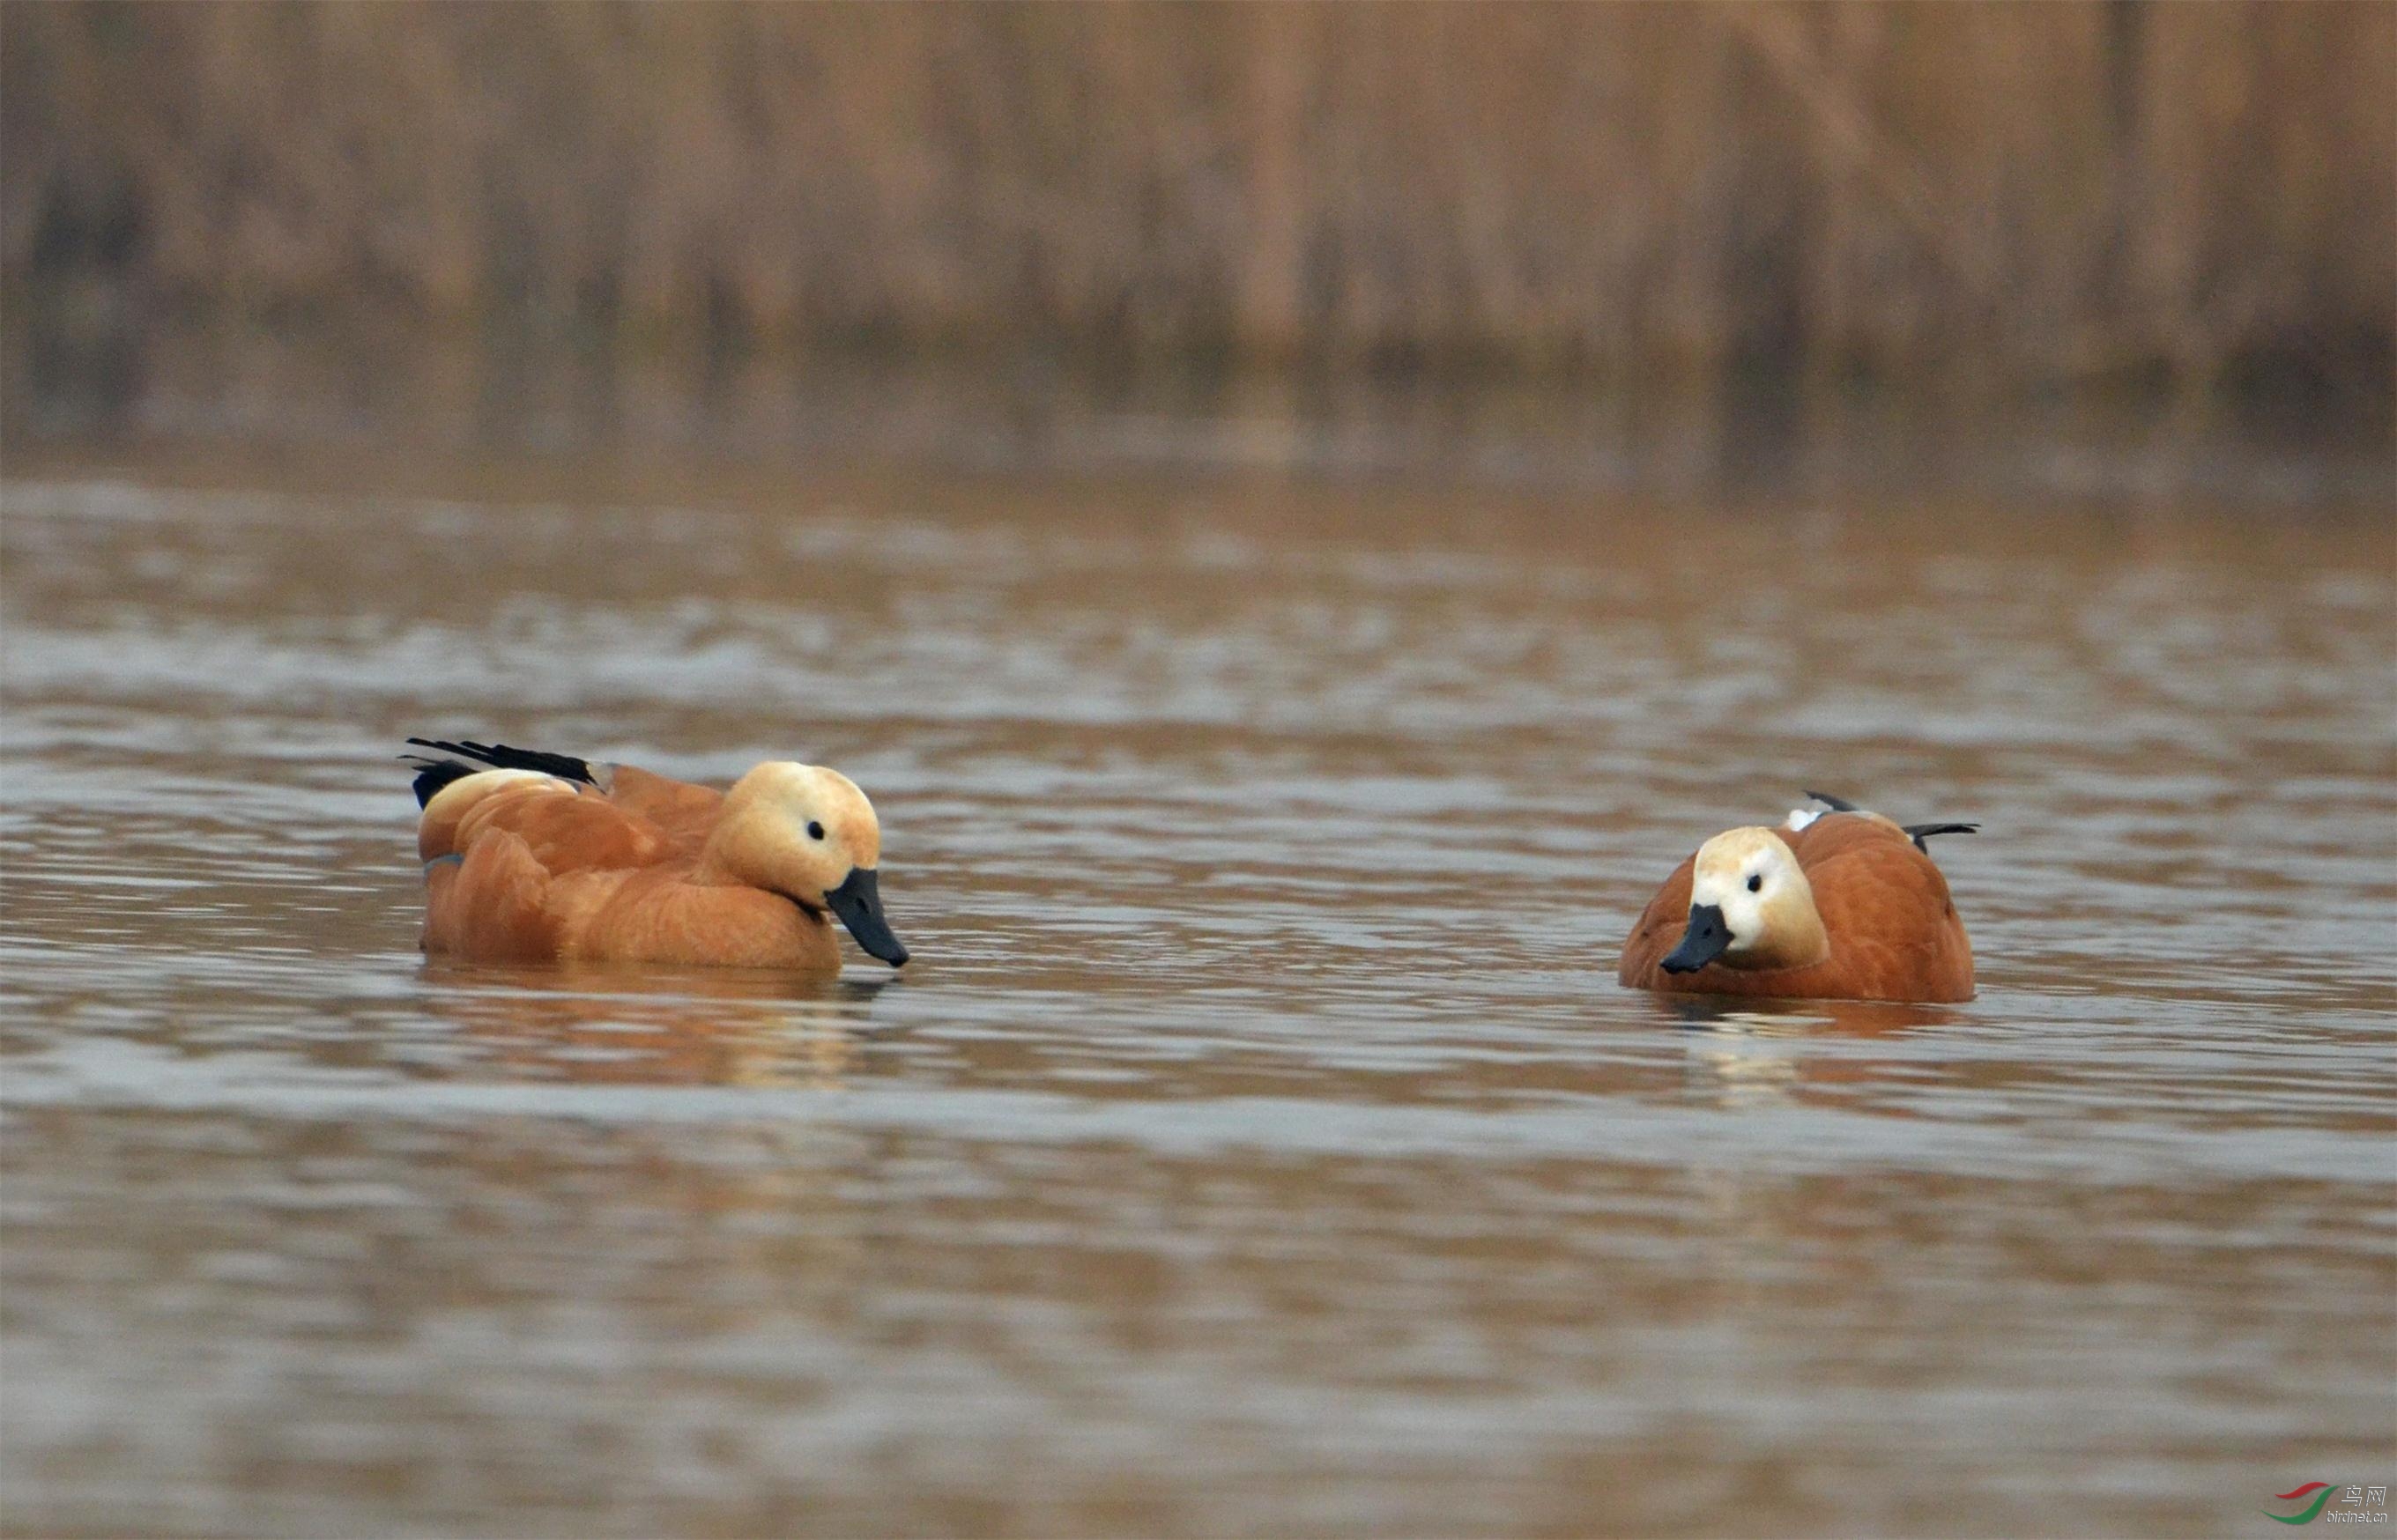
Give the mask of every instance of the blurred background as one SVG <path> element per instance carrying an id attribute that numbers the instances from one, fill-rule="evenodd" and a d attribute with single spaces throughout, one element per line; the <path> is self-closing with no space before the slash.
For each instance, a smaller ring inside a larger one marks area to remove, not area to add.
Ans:
<path id="1" fill-rule="evenodd" d="M 2381 1492 L 2397 1442 L 2388 955 L 2397 900 L 2397 4 L 1051 5 L 8 4 L 0 20 L 0 1533 L 44 1534 L 2031 1534 L 2252 1533 L 2284 1491 Z M 429 963 L 402 746 L 408 734 L 520 743 L 721 782 L 770 757 L 836 765 L 875 798 L 902 975 L 858 957 L 843 979 Z M 1616 949 L 1658 881 L 1708 833 L 1781 817 L 1810 787 L 1983 832 L 1933 845 L 1975 941 L 1981 996 L 1962 1007 L 1667 1000 L 1616 986 Z"/>
<path id="2" fill-rule="evenodd" d="M 2000 434 L 2057 435 L 2057 406 L 2186 487 L 2220 485 L 2192 444 L 2262 428 L 2389 441 L 2397 277 L 2397 19 L 2378 4 L 2107 4 L 1421 7 L 19 6 L 6 14 L 0 223 L 8 429 L 24 434 L 121 432 L 786 455 L 804 452 L 1415 467 L 1472 450 L 1487 472 L 1679 488 L 1740 478 L 1876 474 L 1943 452 L 1935 475 L 2029 475 Z"/>

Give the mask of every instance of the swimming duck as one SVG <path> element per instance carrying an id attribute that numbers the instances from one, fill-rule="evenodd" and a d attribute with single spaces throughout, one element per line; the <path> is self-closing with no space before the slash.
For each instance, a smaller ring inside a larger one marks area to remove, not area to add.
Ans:
<path id="1" fill-rule="evenodd" d="M 1977 824 L 1931 824 L 1904 826 L 1840 798 L 1809 792 L 1828 810 L 1794 810 L 1784 825 L 1738 827 L 1709 838 L 1670 876 L 1649 904 L 1624 946 L 1617 978 L 1627 987 L 1681 993 L 1939 1002 L 1969 1000 L 1975 993 L 1971 948 L 1942 874 L 1929 857 L 1926 840 L 1935 835 L 1975 832 Z"/>
<path id="2" fill-rule="evenodd" d="M 773 760 L 755 767 L 724 792 L 621 766 L 502 745 L 408 739 L 444 757 L 412 756 L 427 903 L 422 944 L 426 953 L 483 961 L 569 960 L 735 965 L 837 971 L 841 957 L 826 916 L 837 917 L 868 954 L 897 968 L 909 955 L 889 926 L 878 894 L 879 824 L 865 795 L 845 776 L 825 768 Z"/>

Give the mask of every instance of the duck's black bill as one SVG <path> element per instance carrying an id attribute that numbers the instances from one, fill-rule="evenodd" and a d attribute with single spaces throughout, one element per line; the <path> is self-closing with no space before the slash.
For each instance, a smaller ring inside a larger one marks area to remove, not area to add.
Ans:
<path id="1" fill-rule="evenodd" d="M 839 887 L 824 892 L 825 904 L 846 927 L 862 948 L 870 955 L 897 968 L 908 961 L 909 954 L 890 928 L 879 899 L 877 873 L 874 870 L 856 866 Z"/>
<path id="2" fill-rule="evenodd" d="M 1719 905 L 1707 904 L 1692 906 L 1685 933 L 1679 946 L 1662 960 L 1661 966 L 1667 972 L 1678 974 L 1695 971 L 1712 961 L 1727 949 L 1733 938 Z"/>

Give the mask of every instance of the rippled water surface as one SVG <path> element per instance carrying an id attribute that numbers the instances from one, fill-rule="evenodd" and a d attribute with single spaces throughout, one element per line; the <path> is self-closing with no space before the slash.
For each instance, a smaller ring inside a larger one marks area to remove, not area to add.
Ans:
<path id="1" fill-rule="evenodd" d="M 2397 945 L 2390 514 L 1835 505 L 1713 512 L 1234 477 L 1198 483 L 785 476 L 767 486 L 560 469 L 507 475 L 58 458 L 13 466 L 5 489 L 5 1484 L 11 1530 L 319 1533 L 2255 1532 L 2274 1492 L 2393 1472 L 2390 957 Z M 769 976 L 428 966 L 399 745 L 408 732 L 497 737 L 723 779 L 769 756 L 834 763 L 870 789 L 885 824 L 884 895 L 917 962 L 812 987 Z M 1654 882 L 1707 832 L 1786 810 L 1807 785 L 1987 830 L 1938 848 L 1980 953 L 1981 998 L 1962 1008 L 1672 1006 L 1614 986 L 1613 951 Z"/>

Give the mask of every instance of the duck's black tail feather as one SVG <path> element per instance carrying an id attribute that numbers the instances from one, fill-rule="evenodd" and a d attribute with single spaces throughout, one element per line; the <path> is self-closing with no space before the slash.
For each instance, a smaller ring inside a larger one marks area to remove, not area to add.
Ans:
<path id="1" fill-rule="evenodd" d="M 1833 811 L 1840 812 L 1855 812 L 1863 810 L 1855 804 L 1844 798 L 1813 790 L 1802 792 L 1808 798 L 1821 803 Z"/>
<path id="2" fill-rule="evenodd" d="M 1981 826 L 1975 823 L 1934 823 L 1902 826 L 1902 831 L 1912 838 L 1918 849 L 1927 854 L 1927 837 L 1950 834 L 1976 834 Z"/>
<path id="3" fill-rule="evenodd" d="M 401 759 L 418 770 L 411 788 L 422 810 L 446 786 L 475 772 L 476 768 L 453 759 L 435 759 L 419 756 L 402 756 Z"/>
<path id="4" fill-rule="evenodd" d="M 452 742 L 409 737 L 407 743 L 478 762 L 471 765 L 456 759 L 435 759 L 422 756 L 401 756 L 403 761 L 420 768 L 412 787 L 421 808 L 448 784 L 483 769 L 527 770 L 592 785 L 598 783 L 588 762 L 574 757 L 465 741 Z"/>

